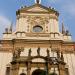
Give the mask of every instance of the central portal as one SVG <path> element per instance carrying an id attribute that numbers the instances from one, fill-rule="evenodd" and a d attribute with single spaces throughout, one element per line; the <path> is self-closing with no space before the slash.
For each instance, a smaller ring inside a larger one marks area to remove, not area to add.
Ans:
<path id="1" fill-rule="evenodd" d="M 39 69 L 38 69 L 34 71 L 33 70 L 32 75 L 46 75 L 46 71 Z"/>

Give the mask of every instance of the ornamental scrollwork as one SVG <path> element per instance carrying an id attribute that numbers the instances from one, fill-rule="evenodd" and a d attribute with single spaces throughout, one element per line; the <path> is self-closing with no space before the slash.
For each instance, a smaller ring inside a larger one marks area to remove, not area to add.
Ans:
<path id="1" fill-rule="evenodd" d="M 33 25 L 35 24 L 39 25 L 37 24 L 43 25 L 49 23 L 49 18 L 48 18 L 44 16 L 28 16 L 27 19 L 28 17 L 27 21 L 28 23 Z"/>

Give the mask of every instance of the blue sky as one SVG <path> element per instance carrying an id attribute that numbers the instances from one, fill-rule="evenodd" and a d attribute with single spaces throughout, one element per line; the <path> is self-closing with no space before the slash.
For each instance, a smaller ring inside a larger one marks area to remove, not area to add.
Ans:
<path id="1" fill-rule="evenodd" d="M 75 30 L 74 32 L 75 28 L 75 0 L 41 0 L 42 2 L 40 3 L 48 7 L 50 6 L 53 7 L 58 11 L 59 11 L 60 14 L 59 19 L 59 24 L 61 30 L 61 23 L 64 22 L 65 28 L 69 30 L 72 36 L 73 40 L 75 40 Z M 15 28 L 16 16 L 16 10 L 17 10 L 22 6 L 27 5 L 25 6 L 29 6 L 33 4 L 34 4 L 35 0 L 0 0 L 0 37 L 2 37 L 2 33 L 3 33 L 5 28 L 9 26 L 11 23 L 12 21 L 13 23 L 14 28 Z"/>

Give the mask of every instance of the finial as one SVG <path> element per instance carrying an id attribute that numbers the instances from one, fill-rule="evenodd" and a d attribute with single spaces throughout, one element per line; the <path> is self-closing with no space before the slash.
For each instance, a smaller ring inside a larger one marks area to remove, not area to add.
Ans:
<path id="1" fill-rule="evenodd" d="M 5 28 L 5 33 L 8 33 L 8 28 Z"/>
<path id="2" fill-rule="evenodd" d="M 12 33 L 12 24 L 13 26 L 12 22 L 6 29 L 5 27 L 5 33 Z"/>
<path id="3" fill-rule="evenodd" d="M 13 23 L 11 23 L 10 28 L 10 30 L 8 31 L 12 32 L 12 27 Z"/>
<path id="4" fill-rule="evenodd" d="M 62 23 L 62 34 L 65 34 L 65 30 L 64 23 Z"/>
<path id="5" fill-rule="evenodd" d="M 66 36 L 71 35 L 69 31 L 70 30 L 66 30 L 66 35 L 68 35 Z"/>
<path id="6" fill-rule="evenodd" d="M 35 3 L 40 4 L 41 2 L 41 0 L 35 0 Z"/>

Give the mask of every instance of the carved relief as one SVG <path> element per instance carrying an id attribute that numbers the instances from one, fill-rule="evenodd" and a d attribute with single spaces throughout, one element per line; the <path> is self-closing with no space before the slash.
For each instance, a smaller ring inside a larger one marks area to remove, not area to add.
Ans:
<path id="1" fill-rule="evenodd" d="M 28 22 L 33 25 L 36 24 L 45 25 L 43 24 L 49 23 L 49 18 L 41 16 L 29 16 L 27 20 L 27 22 Z"/>
<path id="2" fill-rule="evenodd" d="M 30 28 L 30 32 L 33 32 L 33 27 L 37 25 L 41 26 L 43 29 L 42 33 L 43 32 L 45 31 L 45 25 L 49 23 L 49 17 L 43 16 L 36 16 L 30 15 L 32 16 L 27 16 L 27 21 Z"/>

